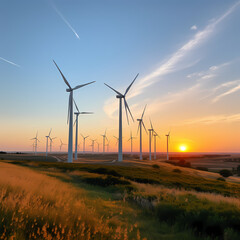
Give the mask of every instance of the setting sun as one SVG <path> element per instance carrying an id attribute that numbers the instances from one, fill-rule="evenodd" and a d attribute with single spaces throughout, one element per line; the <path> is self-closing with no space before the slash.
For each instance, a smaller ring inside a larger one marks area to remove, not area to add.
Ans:
<path id="1" fill-rule="evenodd" d="M 180 145 L 179 147 L 180 151 L 185 152 L 187 148 L 185 145 Z"/>

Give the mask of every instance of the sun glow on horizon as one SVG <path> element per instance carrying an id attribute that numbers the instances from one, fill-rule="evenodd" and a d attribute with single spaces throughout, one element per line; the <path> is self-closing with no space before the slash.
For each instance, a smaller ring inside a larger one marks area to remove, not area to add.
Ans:
<path id="1" fill-rule="evenodd" d="M 181 152 L 185 152 L 187 149 L 186 145 L 181 145 L 180 144 L 179 149 Z"/>

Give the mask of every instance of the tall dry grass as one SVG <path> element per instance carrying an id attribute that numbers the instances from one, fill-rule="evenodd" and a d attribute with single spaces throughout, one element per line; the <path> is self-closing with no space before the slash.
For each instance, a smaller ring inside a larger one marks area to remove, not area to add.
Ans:
<path id="1" fill-rule="evenodd" d="M 46 175 L 42 173 L 38 173 L 30 169 L 6 163 L 0 163 L 0 239 L 134 239 L 141 239 L 140 233 L 136 226 L 129 226 L 125 223 L 115 219 L 113 220 L 108 216 L 100 216 L 94 206 L 90 207 L 86 202 L 88 199 L 85 191 Z"/>

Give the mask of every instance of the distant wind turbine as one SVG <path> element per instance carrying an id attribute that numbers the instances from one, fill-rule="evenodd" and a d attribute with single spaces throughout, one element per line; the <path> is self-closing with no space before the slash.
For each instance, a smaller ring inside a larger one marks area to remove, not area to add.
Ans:
<path id="1" fill-rule="evenodd" d="M 150 123 L 151 127 L 152 128 L 148 129 L 149 133 L 149 160 L 152 160 L 152 155 L 151 151 L 152 143 L 151 144 L 152 136 L 154 131 L 151 120 L 150 118 Z"/>
<path id="2" fill-rule="evenodd" d="M 150 121 L 152 130 L 153 129 L 152 133 L 154 138 L 154 160 L 156 160 L 156 139 L 157 137 L 160 138 L 158 134 L 153 127 L 151 120 Z"/>
<path id="3" fill-rule="evenodd" d="M 140 122 L 139 123 L 137 133 L 138 133 L 140 129 L 140 160 L 141 160 L 143 159 L 142 154 L 142 126 L 143 126 L 147 134 L 147 131 L 143 121 L 143 118 L 146 108 L 147 105 L 145 105 L 142 115 L 140 119 L 138 119 L 136 120 Z"/>
<path id="4" fill-rule="evenodd" d="M 77 89 L 81 88 L 87 85 L 94 83 L 95 81 L 90 82 L 85 84 L 79 85 L 75 86 L 77 87 L 72 88 L 69 83 L 66 79 L 65 77 L 54 60 L 53 61 L 60 73 L 64 81 L 68 87 L 66 90 L 68 93 L 69 91 L 69 100 L 68 111 L 69 129 L 68 147 L 68 162 L 71 163 L 72 163 L 73 157 L 73 91 Z"/>
<path id="5" fill-rule="evenodd" d="M 90 146 L 92 147 L 92 152 L 94 152 L 94 144 L 96 140 L 97 139 L 91 139 L 92 143 Z"/>
<path id="6" fill-rule="evenodd" d="M 63 143 L 61 139 L 60 140 L 60 152 L 61 150 L 63 145 L 67 145 Z"/>
<path id="7" fill-rule="evenodd" d="M 35 144 L 34 142 L 34 154 L 36 155 L 37 154 L 37 150 L 38 142 L 40 142 L 38 138 L 38 133 L 37 131 L 35 138 L 30 139 L 30 140 L 34 140 Z"/>
<path id="8" fill-rule="evenodd" d="M 80 112 L 76 103 L 74 99 L 74 102 L 77 112 L 73 113 L 76 115 L 75 125 L 76 123 L 76 127 L 75 142 L 75 160 L 77 160 L 77 156 L 78 150 L 77 151 L 78 147 L 77 148 L 78 144 L 78 118 L 80 114 L 93 114 L 93 112 Z"/>
<path id="9" fill-rule="evenodd" d="M 86 138 L 90 137 L 88 136 L 84 137 L 82 134 L 81 135 L 83 138 L 83 151 L 85 154 L 85 142 Z"/>
<path id="10" fill-rule="evenodd" d="M 50 152 L 52 152 L 52 146 L 53 140 L 57 138 L 58 137 L 52 137 L 54 138 L 49 137 L 50 141 Z"/>
<path id="11" fill-rule="evenodd" d="M 106 133 L 107 129 L 106 129 L 104 134 L 100 136 L 104 137 L 103 138 L 103 154 L 105 151 L 105 145 L 106 147 L 105 143 L 106 139 L 108 142 L 108 139 L 106 135 Z"/>
<path id="12" fill-rule="evenodd" d="M 168 134 L 166 134 L 167 140 L 167 162 L 169 159 L 169 148 L 170 134 L 170 130 Z"/>
<path id="13" fill-rule="evenodd" d="M 51 135 L 52 128 L 51 128 L 49 133 L 46 137 L 46 158 L 48 154 L 48 140 L 50 137 L 50 133 Z"/>
<path id="14" fill-rule="evenodd" d="M 98 154 L 100 152 L 100 148 L 99 148 L 101 144 L 100 143 L 96 141 L 96 142 L 98 146 Z"/>
<path id="15" fill-rule="evenodd" d="M 133 139 L 137 138 L 132 136 L 132 132 L 131 130 L 130 137 L 128 140 L 129 141 L 131 141 L 131 155 L 132 153 L 133 145 L 132 141 L 133 143 Z"/>
<path id="16" fill-rule="evenodd" d="M 133 117 L 126 100 L 126 95 L 130 89 L 132 85 L 138 76 L 140 74 L 137 74 L 133 81 L 131 83 L 126 90 L 124 94 L 124 95 L 119 92 L 105 83 L 104 84 L 115 92 L 117 93 L 116 98 L 119 98 L 119 134 L 118 151 L 118 160 L 120 163 L 123 159 L 122 144 L 122 99 L 124 100 L 124 104 L 126 113 L 127 120 L 129 125 L 128 113 L 128 111 L 130 115 L 133 121 L 134 121 Z"/>

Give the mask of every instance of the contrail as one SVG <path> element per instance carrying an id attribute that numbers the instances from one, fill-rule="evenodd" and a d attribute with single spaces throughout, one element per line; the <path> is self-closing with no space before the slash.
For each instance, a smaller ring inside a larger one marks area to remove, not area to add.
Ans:
<path id="1" fill-rule="evenodd" d="M 21 66 L 8 60 L 1 57 L 0 56 L 0 60 L 2 60 L 17 67 L 19 67 Z"/>
<path id="2" fill-rule="evenodd" d="M 68 26 L 78 39 L 80 39 L 79 35 L 77 33 L 67 20 L 65 18 L 62 14 L 56 7 L 53 3 L 52 6 L 56 12 L 66 24 Z"/>

